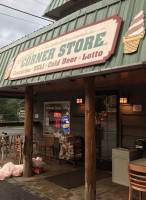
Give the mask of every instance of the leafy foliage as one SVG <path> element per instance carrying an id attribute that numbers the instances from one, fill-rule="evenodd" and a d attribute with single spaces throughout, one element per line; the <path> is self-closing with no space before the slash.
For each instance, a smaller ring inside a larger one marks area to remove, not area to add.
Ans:
<path id="1" fill-rule="evenodd" d="M 24 100 L 20 99 L 16 99 L 4 98 L 0 98 L 0 111 L 1 121 L 19 121 L 19 119 L 17 113 L 18 109 L 22 106 L 24 106 Z"/>

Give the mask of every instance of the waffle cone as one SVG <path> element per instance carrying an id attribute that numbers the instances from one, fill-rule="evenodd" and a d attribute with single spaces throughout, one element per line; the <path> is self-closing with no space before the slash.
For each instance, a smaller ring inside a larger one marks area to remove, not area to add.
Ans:
<path id="1" fill-rule="evenodd" d="M 140 39 L 144 37 L 144 33 L 142 33 L 135 36 L 127 37 L 125 37 L 123 38 L 124 48 L 124 53 L 132 53 L 136 51 L 137 51 L 139 45 Z"/>

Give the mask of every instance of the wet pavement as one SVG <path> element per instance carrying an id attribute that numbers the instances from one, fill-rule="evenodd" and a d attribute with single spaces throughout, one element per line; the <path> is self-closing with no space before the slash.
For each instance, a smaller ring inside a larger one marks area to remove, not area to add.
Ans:
<path id="1" fill-rule="evenodd" d="M 0 182 L 0 200 L 56 200 L 84 200 L 85 186 L 83 185 L 69 189 L 59 186 L 59 185 L 47 180 L 46 178 L 62 174 L 69 173 L 82 169 L 84 165 L 73 166 L 71 163 L 64 162 L 63 161 L 61 165 L 58 160 L 52 159 L 48 161 L 42 173 L 38 175 L 34 174 L 31 178 L 16 177 L 12 177 Z M 129 188 L 112 182 L 112 176 L 108 177 L 101 179 L 96 182 L 96 200 L 128 200 L 128 196 Z M 1 159 L 1 153 L 0 156 L 0 167 L 9 162 L 13 162 L 14 164 L 18 164 L 18 161 L 14 162 L 14 158 L 4 157 L 4 160 Z M 138 200 L 138 192 L 134 191 L 133 200 Z M 146 193 L 143 193 L 143 200 L 146 199 Z"/>
<path id="2" fill-rule="evenodd" d="M 71 189 L 66 189 L 62 187 L 47 180 L 46 181 L 46 177 L 49 177 L 70 172 L 73 172 L 82 168 L 82 166 L 78 166 L 74 167 L 72 164 L 68 163 L 65 162 L 60 165 L 58 161 L 59 160 L 52 159 L 52 160 L 48 162 L 44 170 L 41 174 L 37 175 L 33 174 L 33 176 L 29 178 L 17 177 L 15 177 L 9 178 L 4 181 L 0 181 L 0 193 L 2 196 L 1 195 L 0 199 L 5 200 L 18 200 L 16 199 L 22 200 L 28 199 L 33 200 L 33 199 L 37 200 L 84 200 L 85 198 L 84 197 L 85 187 L 84 185 Z M 107 177 L 105 178 L 97 181 L 96 184 L 96 200 L 128 200 L 128 192 L 129 188 L 112 182 L 112 177 Z M 138 194 L 135 190 L 134 193 L 133 200 L 138 200 Z M 5 163 L 9 160 L 0 160 L 0 166 Z M 143 193 L 143 199 L 146 199 L 146 193 Z M 14 195 L 12 198 L 12 193 L 16 193 Z M 8 161 L 12 161 L 14 160 L 10 160 Z M 1 193 L 2 190 L 3 193 Z"/>
<path id="3" fill-rule="evenodd" d="M 36 192 L 36 191 L 31 189 L 31 188 L 26 186 L 22 184 L 21 184 L 12 178 L 7 179 L 2 181 L 0 181 L 0 199 L 3 200 L 51 200 L 40 193 Z"/>

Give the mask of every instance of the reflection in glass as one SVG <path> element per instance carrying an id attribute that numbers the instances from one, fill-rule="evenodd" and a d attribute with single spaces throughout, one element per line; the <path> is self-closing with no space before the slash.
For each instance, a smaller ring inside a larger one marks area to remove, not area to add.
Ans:
<path id="1" fill-rule="evenodd" d="M 46 102 L 44 105 L 44 134 L 53 134 L 57 135 L 64 134 L 69 134 L 69 130 L 70 124 L 69 119 L 70 119 L 69 115 L 70 111 L 70 103 L 68 102 Z"/>
<path id="2" fill-rule="evenodd" d="M 112 158 L 112 148 L 115 148 L 116 146 L 117 138 L 116 140 L 117 132 L 116 116 L 117 114 L 116 109 L 117 105 L 116 104 L 117 100 L 117 96 L 115 95 L 111 95 L 107 96 L 97 96 L 96 99 L 96 114 L 95 112 L 96 120 L 95 118 L 96 126 L 96 138 L 97 154 L 97 158 L 103 160 L 111 160 Z"/>

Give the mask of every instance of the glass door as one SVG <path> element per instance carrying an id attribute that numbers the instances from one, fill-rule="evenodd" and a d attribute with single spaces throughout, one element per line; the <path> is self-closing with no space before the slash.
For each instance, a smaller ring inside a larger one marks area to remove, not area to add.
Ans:
<path id="1" fill-rule="evenodd" d="M 95 122 L 96 128 L 96 147 L 97 163 L 97 167 L 100 168 L 108 170 L 111 170 L 112 158 L 112 149 L 116 147 L 117 147 L 117 95 L 102 95 L 100 96 L 96 96 L 95 109 L 96 113 L 95 114 L 96 118 Z"/>

